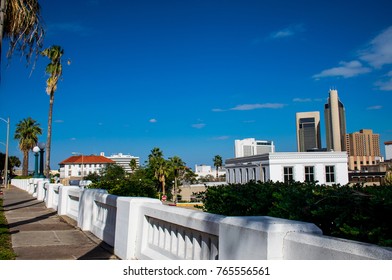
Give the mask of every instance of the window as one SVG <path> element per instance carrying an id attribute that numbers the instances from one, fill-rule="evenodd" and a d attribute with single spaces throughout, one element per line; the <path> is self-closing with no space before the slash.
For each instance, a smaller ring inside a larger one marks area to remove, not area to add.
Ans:
<path id="1" fill-rule="evenodd" d="M 313 182 L 314 180 L 314 167 L 312 166 L 305 166 L 305 181 L 308 182 Z"/>
<path id="2" fill-rule="evenodd" d="M 294 180 L 293 173 L 293 167 L 284 167 L 284 182 L 286 183 L 290 182 Z"/>
<path id="3" fill-rule="evenodd" d="M 325 166 L 326 181 L 327 183 L 331 183 L 335 182 L 335 173 L 334 166 Z"/>

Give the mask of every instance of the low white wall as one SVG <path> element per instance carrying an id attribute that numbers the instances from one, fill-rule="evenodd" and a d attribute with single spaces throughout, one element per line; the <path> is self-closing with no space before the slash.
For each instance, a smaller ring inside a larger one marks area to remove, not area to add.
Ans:
<path id="1" fill-rule="evenodd" d="M 136 259 L 171 259 L 194 260 L 215 260 L 219 258 L 219 223 L 225 217 L 218 215 L 212 214 L 181 208 L 173 207 L 157 204 L 145 204 L 140 206 L 140 213 L 138 230 L 140 237 L 137 244 Z"/>
<path id="2" fill-rule="evenodd" d="M 392 248 L 383 248 L 379 246 L 337 238 L 320 235 L 297 233 L 292 232 L 287 234 L 284 239 L 283 246 L 283 259 L 296 260 L 358 260 L 371 259 L 375 260 L 392 259 Z"/>
<path id="3" fill-rule="evenodd" d="M 237 260 L 250 259 L 254 260 L 261 259 L 269 259 L 267 260 L 283 259 L 283 241 L 286 235 L 291 232 L 304 232 L 313 233 L 321 235 L 321 231 L 315 224 L 264 216 L 255 216 L 253 217 L 227 217 L 221 222 L 220 226 L 219 245 L 220 243 L 219 258 L 226 260 L 239 259 Z"/>
<path id="4" fill-rule="evenodd" d="M 114 247 L 114 253 L 122 259 L 149 259 L 162 260 L 166 259 L 217 260 L 241 260 L 252 259 L 267 260 L 300 259 L 310 260 L 317 259 L 331 259 L 335 260 L 356 259 L 385 259 L 392 260 L 392 249 L 369 244 L 324 236 L 319 228 L 313 224 L 270 217 L 227 217 L 176 207 L 163 205 L 159 200 L 150 198 L 130 197 L 119 197 L 107 194 L 105 190 L 84 189 L 74 186 L 66 186 L 35 181 L 31 180 L 12 180 L 12 185 L 42 197 L 40 186 L 45 193 L 43 197 L 47 207 L 57 209 L 59 215 L 66 215 L 75 220 L 80 228 L 91 232 L 108 244 Z"/>

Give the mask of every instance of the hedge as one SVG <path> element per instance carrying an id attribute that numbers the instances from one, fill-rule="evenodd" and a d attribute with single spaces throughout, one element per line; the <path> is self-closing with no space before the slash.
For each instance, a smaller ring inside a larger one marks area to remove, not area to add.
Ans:
<path id="1" fill-rule="evenodd" d="M 252 182 L 242 185 L 233 184 L 207 187 L 206 191 L 202 193 L 203 210 L 207 212 L 229 216 L 270 216 L 313 223 L 317 225 L 326 235 L 376 244 L 382 246 L 392 246 L 392 224 L 391 220 L 392 214 L 392 186 L 364 186 L 360 184 L 354 185 L 335 185 L 331 186 L 312 183 L 293 182 L 289 183 L 273 182 Z"/>

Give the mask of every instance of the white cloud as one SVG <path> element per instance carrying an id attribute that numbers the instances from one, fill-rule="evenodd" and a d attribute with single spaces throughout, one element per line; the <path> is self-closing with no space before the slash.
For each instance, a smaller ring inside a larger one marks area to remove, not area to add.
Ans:
<path id="1" fill-rule="evenodd" d="M 239 111 L 244 111 L 251 110 L 268 108 L 271 109 L 277 109 L 282 108 L 287 105 L 279 103 L 266 103 L 262 104 L 256 103 L 258 104 L 247 104 L 237 105 L 237 106 L 230 109 L 230 110 Z"/>
<path id="2" fill-rule="evenodd" d="M 367 110 L 377 110 L 382 109 L 383 106 L 379 105 L 377 105 L 373 106 L 367 107 Z"/>
<path id="3" fill-rule="evenodd" d="M 203 128 L 207 125 L 203 123 L 196 123 L 198 124 L 193 124 L 192 127 L 198 129 L 199 129 Z"/>
<path id="4" fill-rule="evenodd" d="M 364 67 L 361 62 L 357 60 L 352 60 L 354 61 L 347 62 L 343 61 L 339 63 L 340 66 L 324 70 L 318 74 L 314 75 L 313 78 L 317 79 L 327 77 L 340 76 L 346 78 L 348 78 L 367 73 L 371 72 L 371 69 L 367 67 Z"/>
<path id="5" fill-rule="evenodd" d="M 230 136 L 218 136 L 220 137 L 215 137 L 212 139 L 217 140 L 226 140 L 230 138 Z"/>
<path id="6" fill-rule="evenodd" d="M 303 103 L 304 102 L 310 102 L 313 100 L 310 98 L 295 98 L 294 97 L 293 102 L 299 102 Z"/>
<path id="7" fill-rule="evenodd" d="M 151 123 L 155 123 L 158 121 L 154 118 L 153 118 L 148 121 Z"/>
<path id="8" fill-rule="evenodd" d="M 320 102 L 325 101 L 323 99 L 319 98 L 295 98 L 291 101 L 295 102 L 300 103 L 317 102 Z"/>
<path id="9" fill-rule="evenodd" d="M 376 69 L 379 69 L 384 66 L 392 64 L 392 25 L 373 38 L 368 44 L 367 48 L 360 50 L 355 60 L 348 62 L 343 61 L 339 63 L 340 66 L 324 70 L 318 74 L 314 75 L 313 78 L 318 79 L 326 77 L 339 77 L 348 78 L 363 74 L 368 73 Z M 392 90 L 392 76 L 389 78 L 376 82 L 377 89 L 389 91 Z M 363 66 L 363 63 L 367 64 L 372 67 Z"/>
<path id="10" fill-rule="evenodd" d="M 212 109 L 213 112 L 221 112 L 225 111 L 225 110 L 217 108 Z"/>
<path id="11" fill-rule="evenodd" d="M 56 120 L 53 122 L 58 123 L 64 123 L 64 120 Z"/>
<path id="12" fill-rule="evenodd" d="M 375 68 L 379 68 L 387 64 L 392 64 L 392 26 L 391 26 L 385 30 L 378 35 L 370 42 L 369 47 L 365 50 L 360 51 L 360 59 L 367 62 Z"/>
<path id="13" fill-rule="evenodd" d="M 270 38 L 275 39 L 280 39 L 284 38 L 291 37 L 297 34 L 305 31 L 305 30 L 302 24 L 296 24 L 298 25 L 293 25 L 278 31 L 274 32 L 270 34 Z"/>
<path id="14" fill-rule="evenodd" d="M 388 91 L 392 91 L 392 71 L 391 71 L 384 76 L 387 77 L 383 79 L 376 82 L 375 84 L 378 88 L 379 90 Z"/>

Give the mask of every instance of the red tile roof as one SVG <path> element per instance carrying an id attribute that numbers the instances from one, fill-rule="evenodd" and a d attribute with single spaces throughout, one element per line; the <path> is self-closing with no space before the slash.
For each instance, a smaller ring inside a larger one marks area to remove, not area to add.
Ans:
<path id="1" fill-rule="evenodd" d="M 63 161 L 59 163 L 59 165 L 74 164 L 90 164 L 115 163 L 114 161 L 103 156 L 89 155 L 78 155 L 76 156 L 72 156 Z"/>

